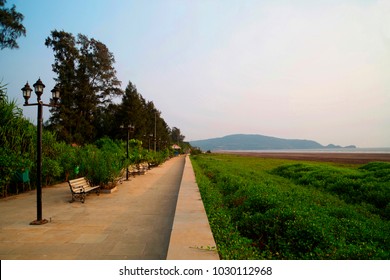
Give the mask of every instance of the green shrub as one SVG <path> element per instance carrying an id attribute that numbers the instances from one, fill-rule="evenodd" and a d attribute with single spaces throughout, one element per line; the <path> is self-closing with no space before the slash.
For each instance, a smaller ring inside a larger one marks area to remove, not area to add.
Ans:
<path id="1" fill-rule="evenodd" d="M 61 146 L 58 144 L 55 133 L 45 130 L 42 134 L 42 181 L 45 185 L 49 185 L 62 179 L 61 176 L 63 172 L 63 169 L 61 165 L 59 160 L 61 157 Z"/>
<path id="2" fill-rule="evenodd" d="M 26 160 L 22 158 L 13 151 L 9 149 L 4 147 L 0 147 L 0 194 L 3 198 L 8 195 L 10 191 L 10 186 L 13 179 L 17 171 L 27 167 L 32 164 Z"/>
<path id="3" fill-rule="evenodd" d="M 156 166 L 160 165 L 168 159 L 169 159 L 170 155 L 170 150 L 168 149 L 167 149 L 160 151 L 156 152 L 152 151 L 146 151 L 148 155 L 146 158 L 147 158 L 147 162 L 152 166 Z"/>
<path id="4" fill-rule="evenodd" d="M 134 139 L 131 139 L 129 142 L 129 155 L 130 163 L 133 164 L 139 164 L 147 160 L 147 154 L 148 154 L 146 150 L 142 148 L 142 141 Z"/>
<path id="5" fill-rule="evenodd" d="M 223 196 L 210 180 L 199 166 L 197 161 L 193 161 L 193 167 L 196 174 L 196 179 L 198 183 L 210 225 L 212 229 L 215 241 L 216 241 L 218 253 L 222 259 L 258 259 L 263 257 L 251 246 L 251 240 L 241 236 L 237 229 L 231 221 L 231 216 L 228 208 L 225 208 Z"/>
<path id="6" fill-rule="evenodd" d="M 92 184 L 97 185 L 106 186 L 114 181 L 121 174 L 121 170 L 125 167 L 125 152 L 120 142 L 116 142 L 108 138 L 102 138 L 97 141 L 95 146 L 90 144 L 80 148 L 79 154 L 80 162 L 80 176 L 86 176 Z"/>
<path id="7" fill-rule="evenodd" d="M 73 147 L 69 145 L 64 142 L 57 142 L 56 144 L 59 152 L 58 161 L 60 164 L 62 170 L 61 179 L 67 181 L 70 179 L 73 179 L 77 177 L 76 171 L 77 165 L 78 167 L 80 163 L 78 159 L 78 153 L 79 147 Z"/>
<path id="8" fill-rule="evenodd" d="M 286 164 L 288 160 L 275 160 L 225 155 L 200 155 L 191 157 L 197 180 L 221 258 L 230 259 L 266 258 L 273 259 L 390 259 L 390 222 L 372 213 L 371 209 L 373 205 L 366 202 L 350 204 L 329 189 L 323 182 L 331 178 L 336 184 L 347 186 L 350 180 L 360 180 L 368 177 L 356 168 L 337 167 L 327 164 Z M 280 173 L 290 175 L 285 177 L 280 177 Z"/>
<path id="9" fill-rule="evenodd" d="M 315 187 L 327 192 L 338 195 L 342 199 L 349 203 L 357 204 L 372 205 L 373 207 L 368 206 L 374 214 L 379 214 L 386 219 L 390 219 L 390 217 L 387 213 L 386 208 L 390 200 L 390 163 L 370 163 L 357 169 L 344 168 L 326 165 L 302 164 L 290 164 L 277 167 L 272 173 L 292 180 L 296 183 L 302 185 Z"/>
<path id="10" fill-rule="evenodd" d="M 31 169 L 33 161 L 35 160 L 35 138 L 36 133 L 33 125 L 27 120 L 23 116 L 22 110 L 17 106 L 15 101 L 10 101 L 6 94 L 6 87 L 0 83 L 0 165 L 0 195 L 5 196 L 9 194 L 12 185 L 14 191 L 18 193 L 18 184 L 12 181 L 16 172 L 21 171 L 27 168 Z"/>
<path id="11" fill-rule="evenodd" d="M 151 153 L 142 148 L 142 142 L 134 139 L 130 140 L 129 160 L 126 156 L 126 144 L 122 141 L 115 141 L 107 137 L 100 139 L 93 145 L 88 145 L 81 147 L 73 147 L 63 142 L 57 141 L 56 134 L 45 129 L 42 135 L 42 175 L 43 183 L 47 185 L 77 177 L 86 176 L 93 184 L 106 185 L 114 181 L 118 178 L 125 167 L 131 164 L 138 164 L 146 161 L 159 165 L 171 155 L 168 149 L 157 153 Z M 33 187 L 36 180 L 36 154 L 37 146 L 36 127 L 23 117 L 22 110 L 17 106 L 15 101 L 9 101 L 6 92 L 5 86 L 0 83 L 0 196 L 5 196 L 13 191 L 19 192 L 19 184 L 14 180 L 17 173 L 29 169 L 30 179 Z M 76 141 L 78 137 L 76 133 L 73 137 Z"/>

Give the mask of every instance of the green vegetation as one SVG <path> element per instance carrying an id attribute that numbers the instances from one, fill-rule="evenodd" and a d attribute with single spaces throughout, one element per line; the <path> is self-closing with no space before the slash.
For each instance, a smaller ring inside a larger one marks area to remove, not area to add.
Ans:
<path id="1" fill-rule="evenodd" d="M 127 129 L 121 129 L 121 124 L 125 127 L 132 124 L 131 138 L 141 140 L 144 149 L 163 150 L 174 143 L 180 145 L 184 139 L 178 128 L 170 128 L 163 118 L 161 112 L 157 109 L 152 101 L 145 100 L 134 84 L 129 81 L 124 91 L 120 87 L 122 82 L 118 80 L 114 66 L 115 62 L 114 55 L 105 44 L 93 38 L 80 34 L 76 36 L 69 32 L 53 30 L 50 35 L 45 41 L 45 45 L 53 51 L 54 59 L 52 69 L 56 76 L 55 80 L 61 91 L 60 106 L 50 108 L 51 115 L 45 127 L 56 132 L 59 139 L 69 144 L 74 143 L 81 145 L 90 144 L 105 136 L 115 139 L 127 139 Z"/>
<path id="2" fill-rule="evenodd" d="M 26 30 L 22 23 L 24 16 L 20 13 L 16 11 L 16 6 L 14 5 L 10 8 L 5 8 L 6 0 L 0 0 L 0 49 L 10 48 L 11 49 L 15 49 L 19 48 L 18 44 L 16 41 L 16 39 L 23 35 L 26 36 Z"/>
<path id="3" fill-rule="evenodd" d="M 390 185 L 388 179 L 390 175 L 390 163 L 372 163 L 361 166 L 350 166 L 327 163 L 309 163 L 285 160 L 267 159 L 226 155 L 203 154 L 191 157 L 196 177 L 221 258 L 226 259 L 390 259 L 390 223 L 388 218 Z"/>
<path id="4" fill-rule="evenodd" d="M 129 140 L 129 156 L 127 160 L 126 147 L 127 143 L 123 140 L 114 140 L 108 137 L 103 137 L 92 143 L 81 146 L 68 144 L 58 139 L 57 134 L 44 128 L 42 138 L 42 179 L 43 185 L 49 185 L 57 182 L 61 182 L 78 177 L 85 176 L 94 184 L 105 186 L 115 183 L 116 179 L 123 174 L 124 168 L 128 165 L 146 162 L 157 166 L 173 155 L 173 150 L 167 148 L 154 151 L 143 148 L 142 141 L 134 139 Z M 0 85 L 0 197 L 25 191 L 25 184 L 30 188 L 35 188 L 36 176 L 36 127 L 23 117 L 22 111 L 13 100 L 9 102 L 4 85 Z M 28 175 L 23 185 L 23 174 Z"/>
<path id="5" fill-rule="evenodd" d="M 7 195 L 9 188 L 5 186 L 10 185 L 16 172 L 31 168 L 33 163 L 34 147 L 34 141 L 35 137 L 33 125 L 22 117 L 22 110 L 18 107 L 14 101 L 9 101 L 5 93 L 5 86 L 0 84 L 0 195 L 3 196 Z"/>
<path id="6" fill-rule="evenodd" d="M 390 220 L 390 163 L 376 162 L 372 162 L 357 169 L 341 168 L 333 166 L 304 164 L 300 163 L 296 164 L 284 165 L 275 169 L 274 174 L 287 178 L 298 184 L 306 186 L 312 186 L 328 193 L 337 195 L 347 203 L 363 205 L 372 212 L 381 215 L 385 220 Z"/>
<path id="7" fill-rule="evenodd" d="M 52 69 L 56 76 L 54 79 L 60 89 L 61 96 L 59 106 L 51 107 L 49 120 L 45 123 L 42 136 L 42 181 L 44 186 L 85 175 L 93 184 L 110 185 L 122 174 L 125 166 L 147 162 L 151 166 L 159 165 L 173 154 L 172 144 L 180 145 L 182 153 L 188 150 L 188 143 L 183 142 L 184 138 L 179 129 L 169 127 L 152 101 L 146 101 L 130 81 L 125 90 L 120 89 L 121 83 L 116 76 L 114 56 L 104 43 L 81 34 L 75 36 L 69 32 L 53 30 L 43 43 L 54 52 L 54 60 Z M 0 197 L 24 191 L 26 184 L 30 190 L 35 187 L 36 177 L 36 151 L 37 129 L 30 121 L 25 119 L 21 110 L 14 101 L 10 101 L 6 93 L 6 86 L 0 82 Z M 23 15 L 16 12 L 14 5 L 11 9 L 4 8 L 6 1 L 0 0 L 0 12 L 2 16 L 0 22 L 0 48 L 17 48 L 16 38 L 26 33 L 21 23 Z M 114 103 L 114 97 L 122 97 L 121 103 Z M 126 153 L 128 139 L 130 139 L 128 159 Z"/>

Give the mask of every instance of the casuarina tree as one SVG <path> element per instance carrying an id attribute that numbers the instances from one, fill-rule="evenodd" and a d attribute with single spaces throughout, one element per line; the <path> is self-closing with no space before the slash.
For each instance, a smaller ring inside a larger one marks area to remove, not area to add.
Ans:
<path id="1" fill-rule="evenodd" d="M 60 84 L 61 92 L 61 106 L 57 107 L 51 109 L 52 115 L 49 121 L 51 128 L 57 131 L 59 136 L 66 141 L 80 144 L 93 142 L 98 135 L 98 130 L 101 125 L 103 113 L 110 105 L 114 96 L 122 95 L 123 93 L 120 87 L 121 82 L 116 78 L 116 71 L 113 65 L 115 61 L 114 57 L 105 44 L 81 34 L 76 37 L 72 34 L 67 32 L 54 30 L 46 40 L 45 45 L 53 49 L 55 62 L 51 65 L 53 70 L 57 75 L 56 82 Z"/>
<path id="2" fill-rule="evenodd" d="M 0 48 L 3 49 L 8 48 L 13 49 L 19 47 L 16 41 L 16 39 L 23 35 L 24 37 L 26 34 L 26 30 L 22 23 L 24 16 L 20 13 L 16 11 L 15 5 L 12 6 L 12 8 L 5 8 L 6 0 L 0 0 Z"/>

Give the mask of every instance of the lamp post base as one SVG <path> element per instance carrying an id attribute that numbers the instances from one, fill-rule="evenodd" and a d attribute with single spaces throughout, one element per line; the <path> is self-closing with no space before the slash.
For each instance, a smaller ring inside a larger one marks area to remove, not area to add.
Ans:
<path id="1" fill-rule="evenodd" d="M 30 225 L 40 225 L 48 223 L 48 220 L 44 219 L 42 220 L 35 220 L 30 223 Z"/>

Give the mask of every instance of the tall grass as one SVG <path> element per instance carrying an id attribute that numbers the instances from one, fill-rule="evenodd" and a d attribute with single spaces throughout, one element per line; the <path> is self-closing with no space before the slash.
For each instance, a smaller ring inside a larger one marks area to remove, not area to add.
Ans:
<path id="1" fill-rule="evenodd" d="M 366 199 L 358 200 L 358 196 L 351 201 L 331 189 L 347 185 L 344 177 L 352 179 L 354 175 L 362 173 L 361 178 L 366 178 L 365 183 L 370 182 L 373 186 L 382 184 L 381 178 L 388 178 L 387 164 L 370 164 L 358 168 L 338 167 L 328 164 L 305 164 L 284 160 L 264 159 L 226 155 L 201 155 L 192 157 L 195 173 L 219 252 L 223 259 L 384 259 L 390 259 L 390 222 L 382 215 L 377 215 L 373 208 L 380 209 L 374 204 L 368 203 Z M 333 172 L 331 182 L 341 182 L 328 190 L 322 179 L 329 177 L 329 169 Z M 292 177 L 281 176 L 281 171 L 286 171 L 290 168 L 296 168 L 295 164 L 300 164 L 300 176 L 293 172 L 289 173 Z M 312 176 L 307 175 L 313 167 L 316 171 Z M 379 197 L 388 195 L 388 189 L 384 188 L 384 192 Z M 304 183 L 298 180 L 306 175 Z"/>

